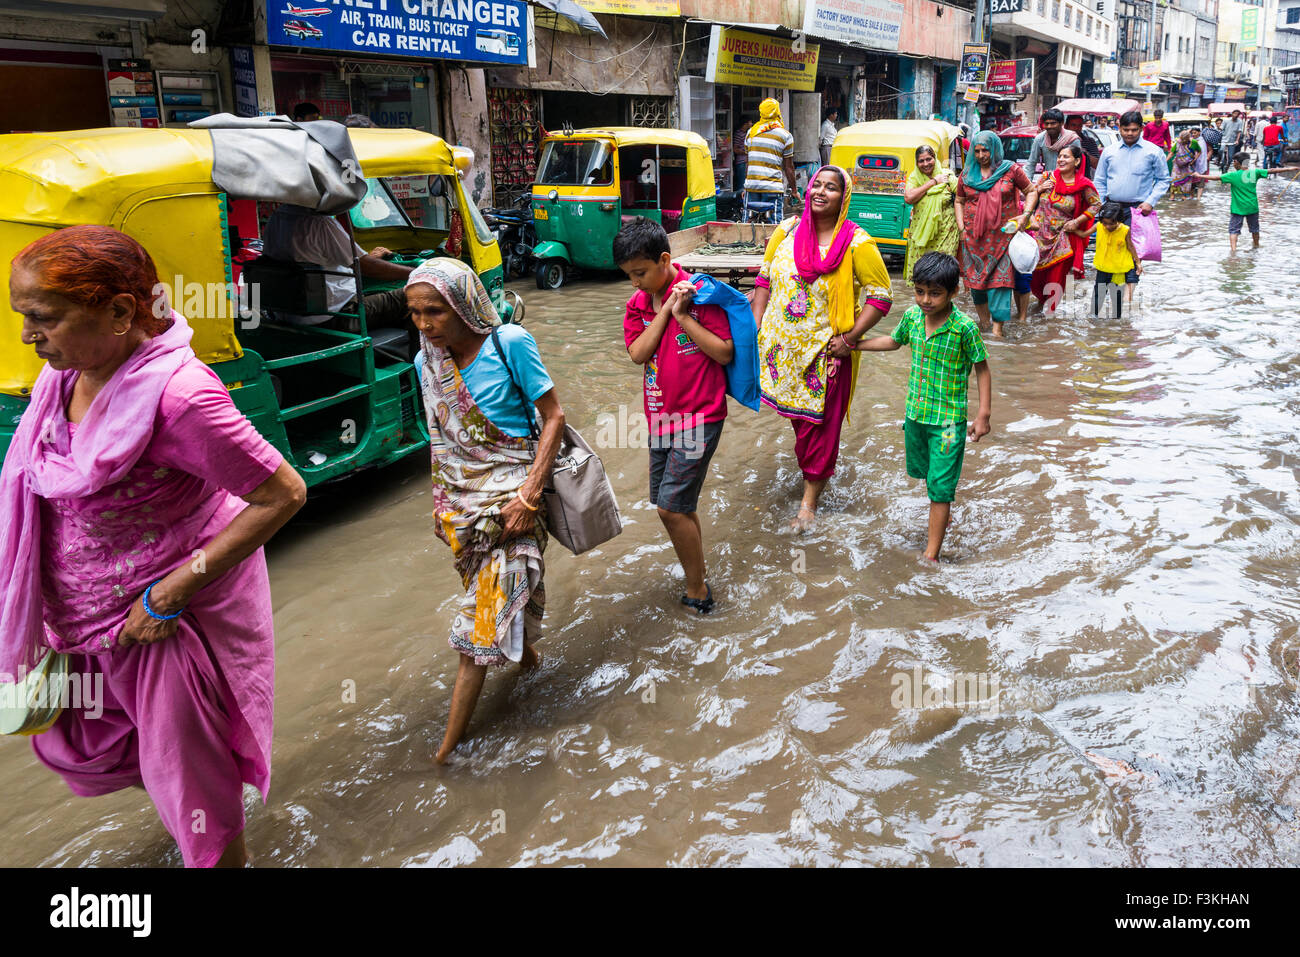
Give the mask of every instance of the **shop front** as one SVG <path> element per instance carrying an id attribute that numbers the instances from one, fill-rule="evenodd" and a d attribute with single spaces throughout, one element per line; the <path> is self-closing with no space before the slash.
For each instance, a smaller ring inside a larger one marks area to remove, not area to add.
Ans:
<path id="1" fill-rule="evenodd" d="M 486 72 L 493 203 L 499 207 L 510 206 L 531 194 L 541 140 L 547 132 L 598 127 L 623 126 L 668 128 L 675 126 L 674 102 L 677 86 L 675 53 L 680 49 L 680 37 L 669 19 L 632 18 L 601 13 L 598 18 L 607 36 L 537 28 L 535 66 L 491 67 Z M 627 12 L 656 11 L 659 6 L 624 3 Z M 583 4 L 598 11 L 607 5 Z"/>
<path id="2" fill-rule="evenodd" d="M 488 149 L 483 67 L 530 67 L 535 61 L 532 7 L 521 0 L 488 0 L 430 8 L 418 3 L 389 4 L 383 12 L 370 4 L 282 5 L 266 1 L 265 39 L 271 48 L 271 77 L 276 111 L 289 114 L 301 103 L 313 104 L 323 118 L 341 121 L 351 114 L 361 114 L 379 127 L 419 129 L 474 150 L 476 161 L 466 178 L 477 202 L 485 197 L 473 184 L 487 176 Z"/>
<path id="3" fill-rule="evenodd" d="M 40 16 L 33 16 L 35 4 L 12 6 L 0 0 L 0 15 L 7 38 L 0 40 L 0 132 L 59 131 L 115 126 L 154 128 L 180 125 L 224 108 L 224 81 L 217 65 L 221 54 L 165 42 L 147 42 L 140 23 L 148 23 L 152 35 L 166 37 L 190 34 L 177 28 L 179 14 L 160 0 L 80 0 L 76 3 L 53 0 L 40 4 Z"/>
<path id="4" fill-rule="evenodd" d="M 297 55 L 275 54 L 271 60 L 276 112 L 291 115 L 298 104 L 311 103 L 317 107 L 322 118 L 342 122 L 349 115 L 358 114 L 385 128 L 410 128 L 439 134 L 437 70 L 432 66 L 371 59 L 334 59 Z"/>

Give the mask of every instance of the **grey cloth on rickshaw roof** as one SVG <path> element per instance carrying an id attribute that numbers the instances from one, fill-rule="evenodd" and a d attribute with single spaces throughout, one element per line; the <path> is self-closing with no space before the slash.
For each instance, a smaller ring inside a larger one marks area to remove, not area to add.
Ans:
<path id="1" fill-rule="evenodd" d="M 366 195 L 366 183 L 346 128 L 337 122 L 323 120 L 299 123 L 285 116 L 243 118 L 228 114 L 217 114 L 189 123 L 189 127 L 209 129 L 213 148 L 213 182 L 231 197 L 294 204 L 326 215 L 348 211 Z"/>

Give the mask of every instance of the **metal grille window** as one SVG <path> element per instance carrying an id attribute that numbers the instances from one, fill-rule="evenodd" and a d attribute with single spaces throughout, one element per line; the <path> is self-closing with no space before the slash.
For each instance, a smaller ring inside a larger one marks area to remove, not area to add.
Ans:
<path id="1" fill-rule="evenodd" d="M 636 127 L 672 128 L 672 97 L 646 96 L 644 97 L 632 97 L 630 101 L 630 110 L 629 125 Z"/>

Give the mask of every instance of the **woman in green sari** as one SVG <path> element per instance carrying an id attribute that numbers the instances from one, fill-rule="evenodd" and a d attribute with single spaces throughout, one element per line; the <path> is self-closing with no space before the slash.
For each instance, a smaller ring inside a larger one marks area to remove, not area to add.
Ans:
<path id="1" fill-rule="evenodd" d="M 960 212 L 954 203 L 957 181 L 955 176 L 939 164 L 934 149 L 926 144 L 916 149 L 916 167 L 906 181 L 903 194 L 906 202 L 914 207 L 912 215 L 904 272 L 904 280 L 910 282 L 914 262 L 927 252 L 936 251 L 955 256 L 958 250 L 961 229 Z"/>

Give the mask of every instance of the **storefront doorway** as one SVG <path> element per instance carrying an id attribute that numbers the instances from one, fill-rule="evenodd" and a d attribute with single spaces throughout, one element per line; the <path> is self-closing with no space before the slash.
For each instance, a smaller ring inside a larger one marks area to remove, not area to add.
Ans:
<path id="1" fill-rule="evenodd" d="M 439 134 L 440 126 L 434 93 L 435 76 L 428 67 L 377 61 L 342 60 L 337 61 L 315 58 L 282 56 L 271 59 L 277 113 L 291 114 L 297 103 L 310 102 L 319 107 L 322 118 L 341 122 L 350 114 L 361 114 L 383 128 L 409 128 Z"/>

